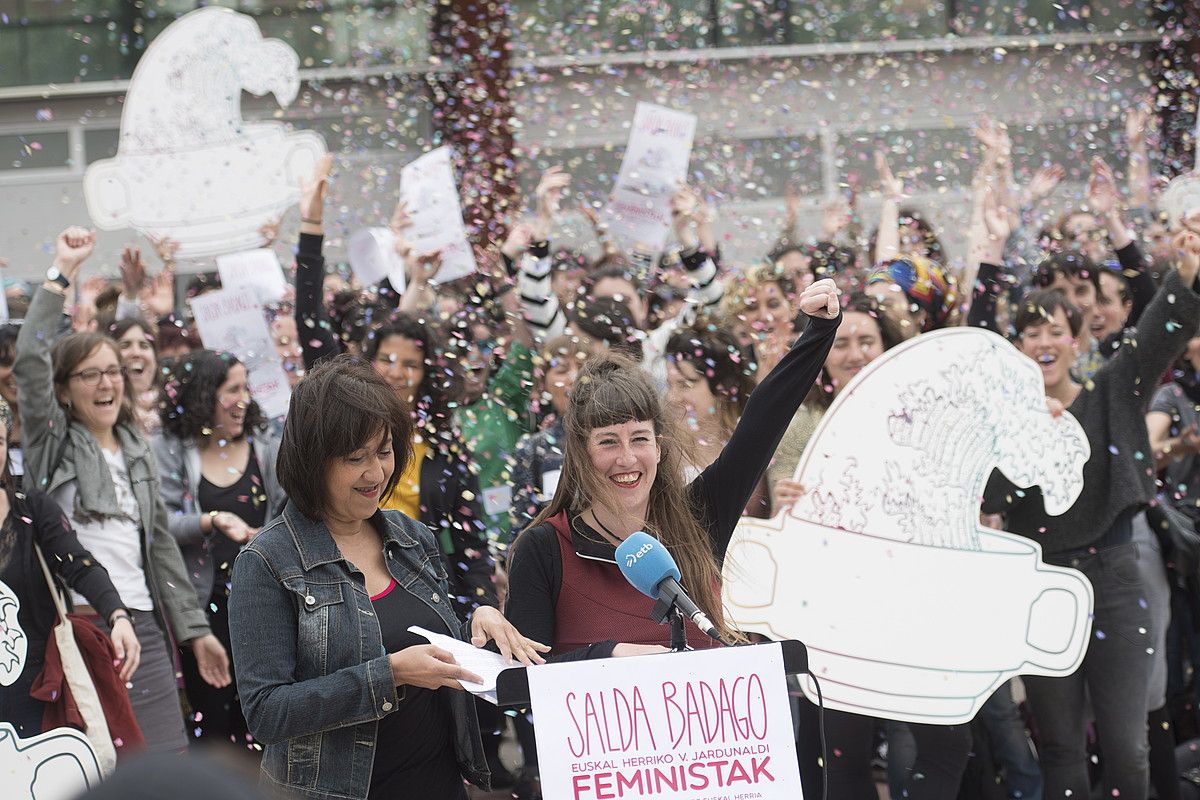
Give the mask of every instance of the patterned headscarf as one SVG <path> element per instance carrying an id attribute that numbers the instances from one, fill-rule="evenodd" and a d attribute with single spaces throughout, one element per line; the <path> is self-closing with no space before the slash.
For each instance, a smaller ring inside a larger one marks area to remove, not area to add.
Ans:
<path id="1" fill-rule="evenodd" d="M 926 312 L 926 320 L 922 331 L 927 332 L 944 326 L 958 300 L 956 283 L 937 263 L 922 256 L 912 254 L 883 264 L 867 277 L 866 285 L 882 282 L 891 282 L 900 287 L 910 301 Z"/>

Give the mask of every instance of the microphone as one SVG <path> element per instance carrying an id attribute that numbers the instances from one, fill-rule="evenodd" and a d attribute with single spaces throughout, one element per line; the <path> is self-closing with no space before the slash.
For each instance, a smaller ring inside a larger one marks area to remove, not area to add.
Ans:
<path id="1" fill-rule="evenodd" d="M 687 594 L 679 582 L 681 574 L 672 556 L 661 542 L 641 530 L 629 536 L 616 550 L 615 560 L 625 578 L 634 588 L 653 599 L 658 600 L 678 609 L 682 614 L 693 621 L 699 629 L 715 640 L 722 641 L 719 633 L 711 621 Z"/>

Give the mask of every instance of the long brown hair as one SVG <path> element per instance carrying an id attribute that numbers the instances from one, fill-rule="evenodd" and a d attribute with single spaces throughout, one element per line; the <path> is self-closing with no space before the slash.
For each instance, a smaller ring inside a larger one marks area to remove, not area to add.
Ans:
<path id="1" fill-rule="evenodd" d="M 122 363 L 120 348 L 117 342 L 104 334 L 93 332 L 70 333 L 59 339 L 52 348 L 53 379 L 56 391 L 65 389 L 79 364 L 88 358 L 100 347 L 105 346 L 110 348 L 116 357 L 118 364 Z M 123 397 L 118 411 L 117 424 L 132 425 L 134 420 L 132 406 L 133 389 L 129 379 L 122 368 Z M 74 418 L 73 411 L 60 401 L 69 418 Z"/>
<path id="2" fill-rule="evenodd" d="M 536 526 L 565 510 L 572 517 L 597 504 L 622 518 L 613 490 L 592 468 L 587 441 L 592 430 L 635 421 L 653 424 L 661 453 L 656 476 L 650 490 L 646 519 L 638 521 L 646 532 L 656 537 L 672 553 L 691 596 L 727 639 L 738 640 L 741 636 L 726 625 L 720 601 L 720 573 L 707 531 L 702 527 L 688 496 L 684 479 L 686 438 L 681 435 L 674 420 L 666 414 L 658 393 L 641 367 L 627 356 L 610 352 L 593 356 L 582 365 L 573 387 L 564 420 L 565 438 L 563 467 L 553 499 L 529 526 Z"/>

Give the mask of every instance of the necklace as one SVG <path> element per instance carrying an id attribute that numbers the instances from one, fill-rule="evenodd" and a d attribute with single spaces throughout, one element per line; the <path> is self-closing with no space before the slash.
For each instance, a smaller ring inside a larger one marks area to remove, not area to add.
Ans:
<path id="1" fill-rule="evenodd" d="M 610 542 L 617 546 L 619 546 L 623 540 L 615 534 L 600 521 L 596 513 L 593 508 L 591 511 L 593 519 Z"/>

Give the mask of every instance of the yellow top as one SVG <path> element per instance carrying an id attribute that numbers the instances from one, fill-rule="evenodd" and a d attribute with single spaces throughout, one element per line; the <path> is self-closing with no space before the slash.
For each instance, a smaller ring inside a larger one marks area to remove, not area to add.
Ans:
<path id="1" fill-rule="evenodd" d="M 420 520 L 420 493 L 419 495 L 421 465 L 429 449 L 418 434 L 413 441 L 413 458 L 389 495 L 382 499 L 381 508 L 388 510 L 398 510 L 415 520 Z"/>

